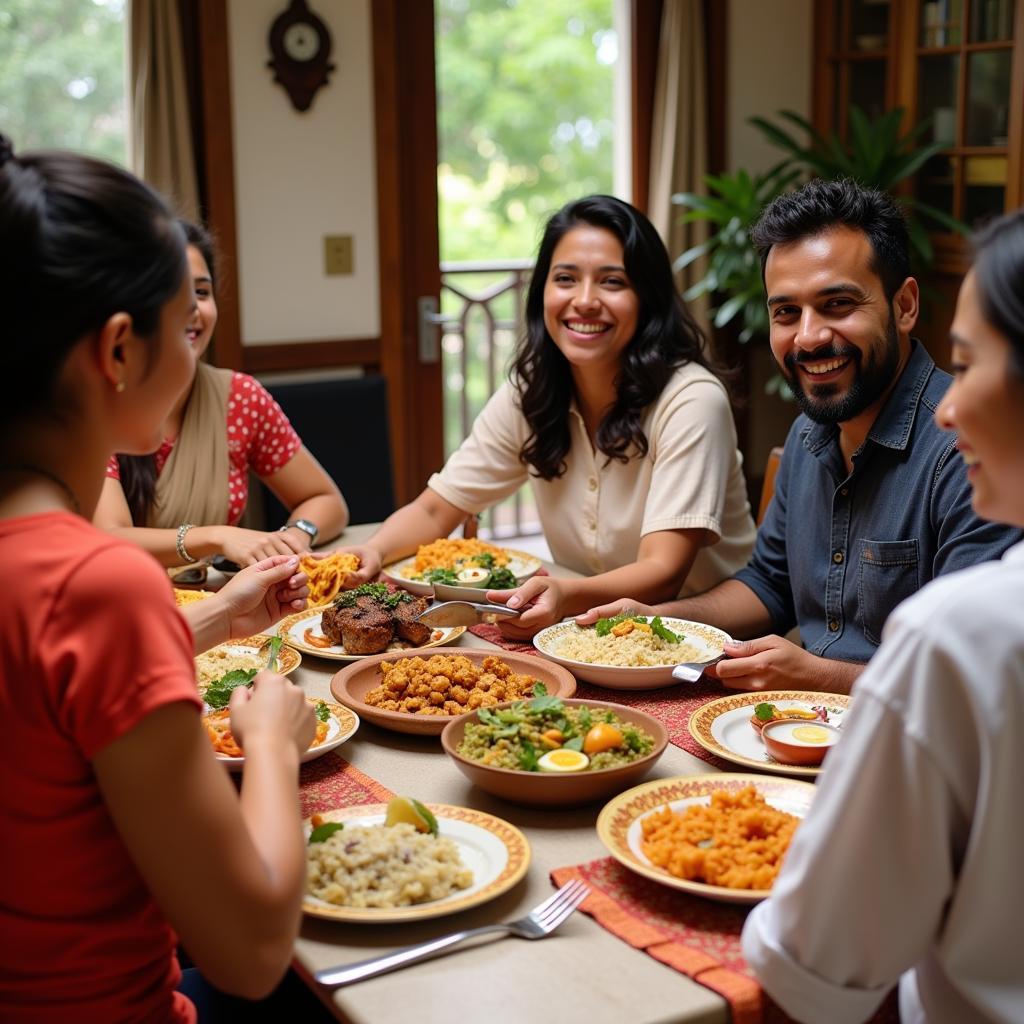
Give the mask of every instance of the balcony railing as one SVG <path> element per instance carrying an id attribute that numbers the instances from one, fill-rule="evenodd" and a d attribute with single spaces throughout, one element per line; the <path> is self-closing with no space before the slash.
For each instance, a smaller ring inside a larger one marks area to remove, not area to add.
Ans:
<path id="1" fill-rule="evenodd" d="M 524 325 L 525 296 L 533 264 L 528 260 L 441 262 L 442 357 L 444 384 L 444 435 L 446 456 L 455 450 L 468 435 L 477 414 L 489 398 L 507 378 L 509 366 Z M 481 516 L 481 534 L 495 537 L 539 534 L 541 530 L 529 485 Z"/>

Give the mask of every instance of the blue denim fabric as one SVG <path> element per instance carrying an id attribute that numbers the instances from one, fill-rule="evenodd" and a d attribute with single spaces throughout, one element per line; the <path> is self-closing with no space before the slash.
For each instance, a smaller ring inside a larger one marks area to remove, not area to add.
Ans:
<path id="1" fill-rule="evenodd" d="M 847 475 L 835 425 L 818 425 L 801 414 L 789 432 L 776 479 L 774 495 L 760 529 L 750 563 L 735 577 L 751 588 L 768 609 L 775 633 L 784 634 L 797 625 L 806 650 L 832 659 L 867 662 L 879 645 L 883 624 L 893 609 L 934 577 L 1001 556 L 1005 550 L 1024 536 L 1020 530 L 983 521 L 971 509 L 971 489 L 953 435 L 936 426 L 933 413 L 951 381 L 915 340 L 907 366 L 861 448 L 853 455 L 853 471 Z"/>

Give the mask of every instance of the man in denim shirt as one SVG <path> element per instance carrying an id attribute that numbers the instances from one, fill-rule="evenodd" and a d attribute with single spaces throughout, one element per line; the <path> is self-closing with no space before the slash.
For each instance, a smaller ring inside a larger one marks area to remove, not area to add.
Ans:
<path id="1" fill-rule="evenodd" d="M 771 502 L 748 567 L 705 594 L 649 609 L 629 599 L 594 609 L 577 619 L 582 625 L 626 607 L 712 623 L 734 636 L 755 638 L 726 646 L 728 658 L 709 671 L 729 687 L 745 689 L 799 688 L 847 693 L 880 642 L 882 625 L 894 607 L 936 576 L 998 557 L 1022 536 L 1019 530 L 981 520 L 971 509 L 971 491 L 955 441 L 934 423 L 934 412 L 951 379 L 909 335 L 918 318 L 919 287 L 909 272 L 907 225 L 892 198 L 849 182 L 814 180 L 796 192 L 779 197 L 765 211 L 754 232 L 768 296 L 771 347 L 803 411 L 789 431 Z M 804 648 L 782 637 L 797 625 Z"/>

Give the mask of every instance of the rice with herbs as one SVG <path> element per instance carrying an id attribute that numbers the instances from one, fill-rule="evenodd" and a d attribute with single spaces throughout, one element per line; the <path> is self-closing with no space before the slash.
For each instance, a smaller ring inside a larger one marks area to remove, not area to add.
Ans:
<path id="1" fill-rule="evenodd" d="M 230 671 L 239 670 L 260 669 L 266 665 L 266 656 L 254 651 L 246 653 L 233 652 L 222 647 L 216 647 L 199 655 L 195 658 L 197 682 L 201 691 Z"/>
<path id="2" fill-rule="evenodd" d="M 473 872 L 463 864 L 457 846 L 451 839 L 418 832 L 412 825 L 403 823 L 392 826 L 347 826 L 325 840 L 307 845 L 307 889 L 310 894 L 332 904 L 362 908 L 396 908 L 437 900 L 469 887 L 473 881 Z"/>
<path id="3" fill-rule="evenodd" d="M 684 642 L 672 643 L 648 630 L 634 629 L 625 635 L 619 636 L 609 633 L 600 637 L 592 627 L 583 629 L 576 627 L 555 640 L 551 646 L 551 652 L 561 657 L 585 663 L 618 667 L 649 667 L 676 664 L 701 660 L 703 652 L 695 646 Z"/>

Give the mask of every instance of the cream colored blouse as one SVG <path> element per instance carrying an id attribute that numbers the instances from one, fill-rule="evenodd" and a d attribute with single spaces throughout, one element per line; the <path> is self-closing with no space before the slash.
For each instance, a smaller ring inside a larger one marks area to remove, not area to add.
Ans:
<path id="1" fill-rule="evenodd" d="M 529 437 L 529 427 L 518 406 L 516 390 L 507 382 L 494 394 L 475 421 L 471 434 L 427 485 L 455 507 L 475 514 L 515 492 L 527 479 L 531 481 L 544 534 L 556 562 L 588 576 L 602 573 L 635 562 L 641 536 L 665 530 L 706 529 L 717 535 L 717 543 L 701 549 L 680 594 L 685 596 L 701 592 L 728 578 L 745 565 L 753 547 L 755 531 L 742 474 L 732 413 L 724 387 L 706 368 L 690 363 L 676 370 L 641 421 L 650 446 L 648 455 L 621 463 L 594 450 L 575 402 L 570 408 L 571 446 L 566 458 L 567 470 L 562 477 L 549 481 L 530 477 L 519 456 Z"/>

